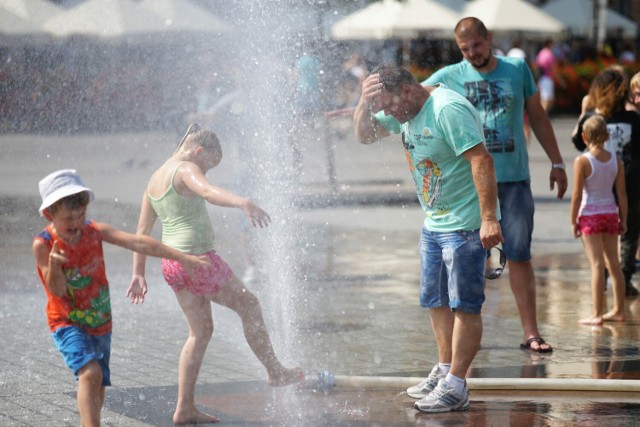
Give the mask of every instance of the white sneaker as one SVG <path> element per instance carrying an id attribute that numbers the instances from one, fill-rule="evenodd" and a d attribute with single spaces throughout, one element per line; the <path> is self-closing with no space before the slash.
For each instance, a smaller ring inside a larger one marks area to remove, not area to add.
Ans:
<path id="1" fill-rule="evenodd" d="M 463 394 L 456 393 L 454 388 L 450 387 L 448 383 L 443 379 L 441 379 L 431 393 L 415 403 L 414 407 L 423 412 L 435 413 L 438 412 L 461 411 L 468 410 L 470 406 L 469 399 L 469 393 L 466 380 L 464 384 Z"/>
<path id="2" fill-rule="evenodd" d="M 438 365 L 435 365 L 428 377 L 421 382 L 415 386 L 409 387 L 406 391 L 409 396 L 416 399 L 422 399 L 432 391 L 437 385 L 439 380 L 445 377 L 445 374 L 441 373 Z"/>

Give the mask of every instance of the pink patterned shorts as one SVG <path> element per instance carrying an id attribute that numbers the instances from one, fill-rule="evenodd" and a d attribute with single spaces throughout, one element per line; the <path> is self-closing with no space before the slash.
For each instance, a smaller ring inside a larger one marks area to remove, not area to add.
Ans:
<path id="1" fill-rule="evenodd" d="M 615 235 L 619 234 L 619 218 L 617 213 L 611 213 L 609 214 L 602 214 L 579 216 L 578 221 L 579 228 L 582 234 L 586 236 L 596 234 L 608 234 Z"/>
<path id="2" fill-rule="evenodd" d="M 181 264 L 177 261 L 166 259 L 162 259 L 162 272 L 166 281 L 176 293 L 185 288 L 194 295 L 203 296 L 215 294 L 227 283 L 233 278 L 234 274 L 226 262 L 213 251 L 203 254 L 208 257 L 211 263 L 211 268 L 201 268 L 196 271 L 194 279 L 190 276 Z"/>

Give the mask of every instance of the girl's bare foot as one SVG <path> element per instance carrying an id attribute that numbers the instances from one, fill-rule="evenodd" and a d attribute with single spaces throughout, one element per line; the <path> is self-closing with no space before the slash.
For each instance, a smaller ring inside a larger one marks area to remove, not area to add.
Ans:
<path id="1" fill-rule="evenodd" d="M 178 410 L 174 413 L 173 420 L 174 425 L 195 424 L 207 424 L 221 422 L 217 417 L 204 413 L 200 411 L 195 408 L 190 409 L 192 410 L 178 412 Z"/>
<path id="2" fill-rule="evenodd" d="M 595 325 L 599 326 L 603 324 L 603 317 L 601 316 L 596 316 L 594 317 L 582 319 L 579 320 L 578 323 L 584 325 Z"/>
<path id="3" fill-rule="evenodd" d="M 622 322 L 626 322 L 626 317 L 623 311 L 622 313 L 619 312 L 611 311 L 603 315 L 602 317 L 604 321 Z"/>
<path id="4" fill-rule="evenodd" d="M 300 382 L 304 380 L 304 373 L 300 367 L 296 367 L 291 369 L 281 368 L 275 372 L 269 374 L 268 384 L 274 387 L 286 386 Z"/>

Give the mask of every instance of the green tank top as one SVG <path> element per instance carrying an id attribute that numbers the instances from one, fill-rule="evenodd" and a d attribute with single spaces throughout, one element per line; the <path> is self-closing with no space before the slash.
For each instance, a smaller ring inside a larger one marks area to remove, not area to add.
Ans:
<path id="1" fill-rule="evenodd" d="M 177 171 L 179 164 L 172 176 L 169 188 L 158 199 L 148 195 L 150 204 L 162 222 L 162 243 L 184 253 L 199 255 L 213 250 L 214 231 L 206 209 L 205 200 L 200 197 L 186 198 L 177 193 L 173 184 L 173 180 Z"/>

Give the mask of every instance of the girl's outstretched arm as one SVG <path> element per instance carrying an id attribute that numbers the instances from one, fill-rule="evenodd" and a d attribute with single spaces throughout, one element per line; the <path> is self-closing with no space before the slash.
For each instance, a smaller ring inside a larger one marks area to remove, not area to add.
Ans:
<path id="1" fill-rule="evenodd" d="M 268 226 L 271 221 L 269 214 L 248 198 L 245 198 L 211 184 L 202 171 L 195 163 L 189 162 L 184 162 L 180 167 L 178 177 L 189 192 L 201 197 L 211 204 L 226 207 L 241 208 L 254 227 L 258 226 L 261 228 Z"/>
<path id="2" fill-rule="evenodd" d="M 146 267 L 146 255 L 138 252 L 133 252 L 133 273 L 131 282 L 126 292 L 126 296 L 130 298 L 131 302 L 135 304 L 143 303 L 148 288 L 145 277 Z M 157 218 L 157 215 L 150 205 L 147 191 L 145 191 L 142 197 L 140 213 L 136 233 L 142 235 L 150 235 Z"/>

